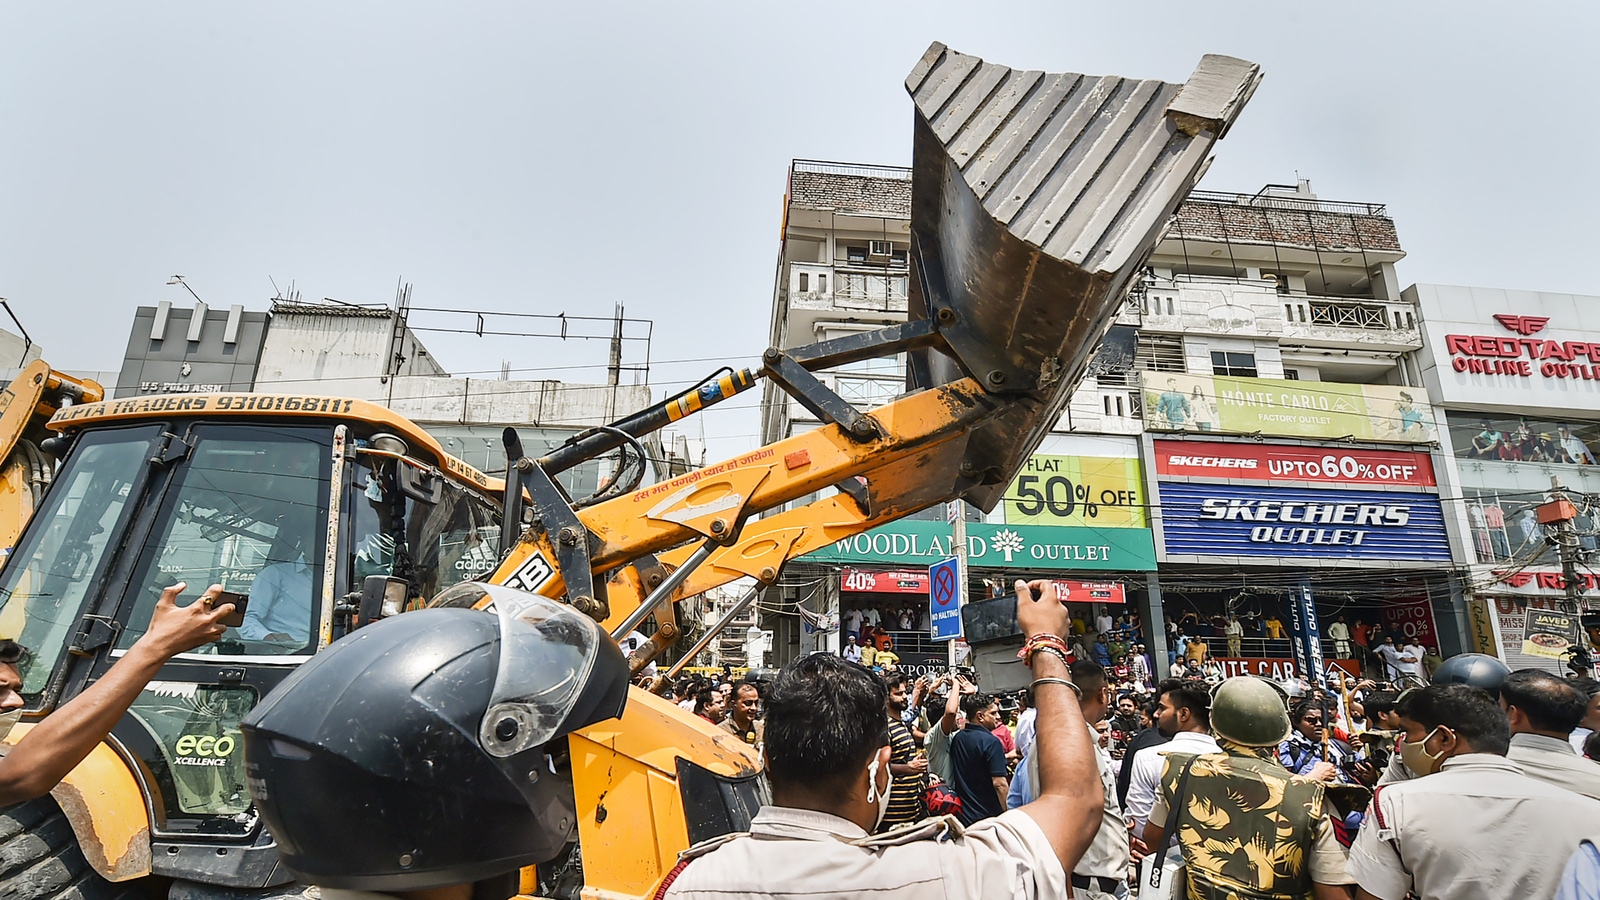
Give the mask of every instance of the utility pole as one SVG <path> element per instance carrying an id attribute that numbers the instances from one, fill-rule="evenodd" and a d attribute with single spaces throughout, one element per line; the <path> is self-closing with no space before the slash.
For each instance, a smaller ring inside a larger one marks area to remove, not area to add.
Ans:
<path id="1" fill-rule="evenodd" d="M 1588 645 L 1585 629 L 1581 626 L 1583 589 L 1578 571 L 1580 546 L 1575 524 L 1577 510 L 1559 476 L 1552 476 L 1551 499 L 1538 508 L 1538 518 L 1541 525 L 1554 525 L 1557 551 L 1562 564 L 1565 599 L 1563 610 L 1572 616 L 1574 634 L 1569 635 L 1573 646 L 1581 648 L 1587 653 L 1593 650 Z"/>
<path id="2" fill-rule="evenodd" d="M 957 608 L 965 607 L 968 588 L 968 546 L 965 517 L 964 501 L 958 498 L 950 501 L 947 505 L 947 517 L 951 526 L 951 546 L 952 554 L 957 560 Z M 957 639 L 946 640 L 948 665 L 954 667 L 957 663 Z"/>

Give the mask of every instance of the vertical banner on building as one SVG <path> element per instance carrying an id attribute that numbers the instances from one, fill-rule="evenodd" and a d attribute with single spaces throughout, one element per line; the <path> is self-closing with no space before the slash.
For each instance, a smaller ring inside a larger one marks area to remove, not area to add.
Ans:
<path id="1" fill-rule="evenodd" d="M 1490 601 L 1483 597 L 1472 597 L 1468 602 L 1468 617 L 1472 643 L 1472 652 L 1498 657 L 1502 655 L 1498 650 L 1494 627 L 1494 615 L 1490 608 Z"/>
<path id="2" fill-rule="evenodd" d="M 1291 606 L 1291 625 L 1294 660 L 1299 672 L 1306 675 L 1308 681 L 1325 688 L 1327 681 L 1320 641 L 1320 628 L 1316 611 L 1314 598 L 1309 585 L 1302 584 L 1295 592 Z"/>

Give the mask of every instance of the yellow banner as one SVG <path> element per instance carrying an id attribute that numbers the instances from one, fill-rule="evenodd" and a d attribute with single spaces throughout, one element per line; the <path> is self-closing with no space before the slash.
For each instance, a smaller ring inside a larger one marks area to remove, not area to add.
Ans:
<path id="1" fill-rule="evenodd" d="M 1005 519 L 1007 525 L 1085 526 L 1121 528 L 1144 528 L 1149 526 L 1144 504 L 1141 463 L 1137 458 L 1034 455 L 1027 461 L 1007 491 L 1005 499 Z"/>
<path id="2" fill-rule="evenodd" d="M 1438 433 L 1428 396 L 1424 388 L 1221 376 L 1141 371 L 1144 397 L 1143 415 L 1149 430 L 1249 434 L 1318 438 L 1343 438 L 1410 443 L 1433 441 Z"/>

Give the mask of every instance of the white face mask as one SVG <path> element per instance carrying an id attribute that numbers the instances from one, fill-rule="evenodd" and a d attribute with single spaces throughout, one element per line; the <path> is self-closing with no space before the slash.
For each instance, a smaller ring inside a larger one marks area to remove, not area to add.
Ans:
<path id="1" fill-rule="evenodd" d="M 869 803 L 876 802 L 877 810 L 873 831 L 881 824 L 888 811 L 890 799 L 890 789 L 892 785 L 892 776 L 888 777 L 888 782 L 880 788 L 876 778 L 880 765 L 879 759 L 875 756 L 869 764 L 868 770 L 869 780 L 869 791 L 866 799 Z"/>
<path id="2" fill-rule="evenodd" d="M 0 741 L 4 741 L 12 729 L 20 720 L 22 712 L 22 708 L 20 707 L 0 715 Z"/>

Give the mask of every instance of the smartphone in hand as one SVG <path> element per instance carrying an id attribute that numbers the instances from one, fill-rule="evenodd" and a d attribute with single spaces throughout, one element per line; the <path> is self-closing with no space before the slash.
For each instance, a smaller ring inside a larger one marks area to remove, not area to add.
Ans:
<path id="1" fill-rule="evenodd" d="M 237 628 L 243 625 L 250 595 L 227 591 L 220 591 L 213 599 L 211 603 L 212 607 L 228 604 L 233 604 L 234 608 L 230 614 L 218 620 L 219 623 L 228 627 Z"/>

